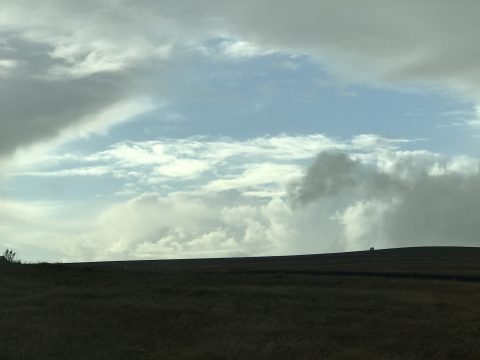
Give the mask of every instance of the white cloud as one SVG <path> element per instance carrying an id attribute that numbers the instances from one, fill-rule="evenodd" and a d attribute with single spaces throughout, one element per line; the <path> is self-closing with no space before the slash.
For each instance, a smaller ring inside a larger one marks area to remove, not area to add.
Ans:
<path id="1" fill-rule="evenodd" d="M 198 176 L 204 172 L 211 169 L 211 165 L 205 161 L 194 159 L 177 159 L 172 162 L 168 164 L 155 167 L 153 174 L 160 177 L 167 177 L 194 178 Z"/>
<path id="2" fill-rule="evenodd" d="M 135 99 L 130 99 L 116 103 L 107 107 L 100 112 L 94 115 L 89 115 L 82 119 L 78 125 L 72 126 L 61 132 L 60 141 L 64 141 L 69 139 L 81 137 L 87 137 L 93 134 L 105 134 L 109 128 L 119 123 L 124 122 L 142 114 L 147 113 L 157 108 L 157 106 L 149 98 L 139 98 Z"/>
<path id="3" fill-rule="evenodd" d="M 72 204 L 68 205 L 52 202 L 29 201 L 11 200 L 0 198 L 0 247 L 14 249 L 22 260 L 42 261 L 49 260 L 60 260 L 65 258 L 69 244 L 69 236 L 77 234 L 88 229 L 92 219 L 83 215 L 84 209 L 78 209 Z"/>
<path id="4" fill-rule="evenodd" d="M 193 195 L 177 193 L 164 198 L 154 194 L 143 194 L 124 203 L 116 205 L 101 215 L 98 229 L 93 233 L 85 234 L 80 242 L 71 247 L 72 257 L 81 258 L 93 254 L 93 258 L 154 258 L 161 256 L 166 258 L 228 256 L 251 253 L 261 253 L 272 247 L 275 240 L 265 236 L 265 230 L 268 226 L 269 218 L 250 205 L 234 205 L 243 202 L 240 197 L 234 198 L 204 196 L 200 197 Z M 250 218 L 237 218 L 241 215 L 250 215 Z"/>
<path id="5" fill-rule="evenodd" d="M 248 165 L 242 173 L 221 179 L 214 180 L 205 185 L 204 190 L 217 192 L 220 191 L 237 190 L 255 188 L 261 188 L 274 184 L 273 190 L 277 193 L 285 187 L 286 183 L 299 176 L 302 174 L 301 166 L 290 164 L 261 163 Z"/>
<path id="6" fill-rule="evenodd" d="M 378 135 L 372 134 L 360 134 L 362 135 L 355 136 L 352 140 L 352 146 L 359 150 L 363 150 L 367 149 L 371 151 L 386 150 L 390 150 L 399 148 L 402 144 L 418 142 L 426 140 L 424 139 L 391 139 L 383 137 Z"/>
<path id="7" fill-rule="evenodd" d="M 50 177 L 61 177 L 84 176 L 104 176 L 112 173 L 111 169 L 105 166 L 95 166 L 93 167 L 87 167 L 68 169 L 64 169 L 47 172 L 34 171 L 26 172 L 22 173 L 22 175 L 27 176 Z"/>
<path id="8" fill-rule="evenodd" d="M 466 126 L 471 130 L 475 130 L 475 136 L 479 137 L 478 131 L 480 128 L 480 106 L 476 106 L 475 108 L 475 112 L 463 121 Z"/>
<path id="9" fill-rule="evenodd" d="M 341 149 L 347 146 L 320 134 L 294 136 L 284 135 L 259 137 L 242 141 L 225 138 L 194 137 L 185 139 L 166 139 L 158 141 L 134 142 L 129 142 L 117 144 L 110 149 L 91 156 L 89 159 L 96 160 L 120 161 L 128 165 L 163 163 L 168 162 L 177 157 L 189 157 L 199 159 L 205 159 L 217 163 L 233 157 L 252 157 L 267 158 L 277 160 L 297 160 L 309 158 L 315 153 L 327 149 Z"/>
<path id="10" fill-rule="evenodd" d="M 477 65 L 480 59 L 475 32 L 480 5 L 473 0 L 454 4 L 447 0 L 437 0 L 433 6 L 430 0 L 396 3 L 378 0 L 333 2 L 301 0 L 294 4 L 272 0 L 229 2 L 214 0 L 200 3 L 188 0 L 181 5 L 167 1 L 142 0 L 132 4 L 117 0 L 75 2 L 55 0 L 41 7 L 32 1 L 4 0 L 1 6 L 0 24 L 3 38 L 0 50 L 0 73 L 7 74 L 20 63 L 22 70 L 15 76 L 7 76 L 0 87 L 1 127 L 10 129 L 8 137 L 0 135 L 0 154 L 4 156 L 23 146 L 55 137 L 66 129 L 99 115 L 116 104 L 139 98 L 158 98 L 172 76 L 160 76 L 176 70 L 171 65 L 177 59 L 192 56 L 194 50 L 202 46 L 221 47 L 226 59 L 262 56 L 273 51 L 291 55 L 306 54 L 314 57 L 345 82 L 354 81 L 371 84 L 417 88 L 422 86 L 454 92 L 476 101 L 480 96 L 480 73 Z M 205 45 L 216 39 L 223 39 L 219 44 Z"/>
<path id="11" fill-rule="evenodd" d="M 14 70 L 18 68 L 19 65 L 17 61 L 9 59 L 0 59 L 0 77 L 6 77 L 10 75 Z"/>
<path id="12" fill-rule="evenodd" d="M 463 128 L 468 134 L 474 138 L 479 138 L 480 136 L 479 132 L 480 128 L 480 106 L 476 105 L 478 106 L 473 106 L 471 110 L 460 110 L 446 111 L 439 114 L 441 119 L 442 118 L 447 122 L 442 122 L 437 125 L 437 128 Z"/>
<path id="13" fill-rule="evenodd" d="M 250 58 L 257 57 L 274 54 L 276 52 L 273 50 L 263 49 L 253 43 L 241 40 L 237 41 L 231 40 L 224 40 L 219 45 L 222 55 L 235 59 Z"/>
<path id="14" fill-rule="evenodd" d="M 345 248 L 350 249 L 366 249 L 374 245 L 379 248 L 388 247 L 402 246 L 402 244 L 389 244 L 390 239 L 384 238 L 384 233 L 381 231 L 382 227 L 383 214 L 388 210 L 390 204 L 374 199 L 368 199 L 359 201 L 350 205 L 344 210 L 339 219 L 342 233 L 344 240 Z"/>
<path id="15" fill-rule="evenodd" d="M 20 249 L 29 249 L 34 260 L 33 247 L 49 239 L 48 255 L 67 260 L 83 260 L 196 257 L 314 253 L 388 247 L 431 245 L 478 245 L 477 236 L 480 230 L 477 212 L 480 190 L 479 160 L 462 156 L 449 158 L 425 151 L 406 151 L 398 148 L 386 149 L 382 146 L 375 150 L 369 143 L 360 151 L 356 140 L 342 145 L 348 152 L 342 153 L 335 147 L 330 151 L 323 151 L 303 175 L 299 163 L 246 162 L 241 166 L 232 164 L 216 174 L 214 179 L 196 179 L 189 191 L 166 188 L 162 191 L 145 192 L 138 182 L 127 178 L 120 198 L 108 200 L 103 206 L 83 210 L 84 215 L 79 216 L 79 208 L 69 210 L 55 205 L 10 203 L 0 208 L 7 216 L 0 225 L 0 236 L 11 241 L 5 245 L 17 244 Z M 93 175 L 98 170 L 93 168 L 71 175 Z M 19 217 L 12 221 L 11 214 L 23 214 Z M 24 230 L 20 234 L 17 230 L 19 226 Z"/>
<path id="16" fill-rule="evenodd" d="M 210 191 L 223 191 L 235 189 L 243 189 L 258 197 L 266 190 L 268 194 L 281 192 L 285 182 L 301 173 L 299 166 L 291 163 L 309 159 L 317 152 L 327 149 L 347 148 L 348 145 L 337 142 L 322 135 L 318 135 L 262 137 L 241 141 L 224 138 L 209 138 L 165 139 L 157 141 L 129 142 L 116 143 L 106 150 L 90 154 L 64 154 L 57 156 L 50 154 L 37 157 L 33 163 L 19 158 L 19 170 L 10 172 L 10 176 L 72 176 L 107 175 L 119 178 L 136 178 L 139 184 L 156 185 L 173 181 L 195 180 L 204 175 L 208 176 L 204 189 Z M 65 162 L 69 168 L 63 168 Z"/>

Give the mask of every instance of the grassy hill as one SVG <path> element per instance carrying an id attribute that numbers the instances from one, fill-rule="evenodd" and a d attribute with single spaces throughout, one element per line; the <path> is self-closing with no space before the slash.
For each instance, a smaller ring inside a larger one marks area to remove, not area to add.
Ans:
<path id="1" fill-rule="evenodd" d="M 51 265 L 4 265 L 0 267 L 0 359 L 297 359 L 480 359 L 480 307 L 480 248 L 410 248 L 336 254 L 250 258 L 115 262 Z"/>
<path id="2" fill-rule="evenodd" d="M 74 266 L 86 266 L 98 268 L 110 268 L 143 271 L 216 271 L 229 272 L 248 271 L 259 272 L 263 271 L 270 272 L 359 272 L 413 274 L 432 274 L 480 276 L 480 248 L 472 247 L 413 247 L 405 248 L 328 254 L 264 257 L 226 258 L 202 259 L 167 260 L 121 261 L 70 264 Z"/>

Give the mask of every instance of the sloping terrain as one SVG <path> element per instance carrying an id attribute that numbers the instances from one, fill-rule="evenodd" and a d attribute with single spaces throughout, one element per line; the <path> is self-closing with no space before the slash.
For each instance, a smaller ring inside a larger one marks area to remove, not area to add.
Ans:
<path id="1" fill-rule="evenodd" d="M 82 263 L 72 264 L 73 266 L 106 267 L 145 271 L 204 271 L 243 272 L 247 271 L 258 272 L 313 272 L 351 273 L 388 273 L 428 275 L 449 275 L 480 277 L 480 248 L 470 247 L 414 247 L 406 248 L 314 255 L 232 258 L 172 260 L 122 261 L 117 261 L 97 263 Z"/>
<path id="2" fill-rule="evenodd" d="M 394 278 L 384 275 L 390 273 L 415 275 L 456 273 L 476 277 L 479 273 L 479 250 L 463 248 L 415 248 L 368 252 L 291 257 L 99 263 L 59 265 L 0 265 L 0 359 L 249 359 L 476 359 L 480 358 L 480 282 L 422 277 Z"/>

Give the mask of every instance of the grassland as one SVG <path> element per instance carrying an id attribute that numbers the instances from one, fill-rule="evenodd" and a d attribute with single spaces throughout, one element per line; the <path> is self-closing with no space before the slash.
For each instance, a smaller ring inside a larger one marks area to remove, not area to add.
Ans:
<path id="1" fill-rule="evenodd" d="M 276 359 L 480 359 L 480 250 L 472 248 L 416 248 L 328 255 L 272 258 L 128 262 L 52 265 L 4 265 L 0 267 L 0 359 Z"/>

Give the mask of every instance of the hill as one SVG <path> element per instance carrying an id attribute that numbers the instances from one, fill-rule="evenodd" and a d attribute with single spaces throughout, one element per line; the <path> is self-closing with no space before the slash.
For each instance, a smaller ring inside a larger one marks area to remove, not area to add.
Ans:
<path id="1" fill-rule="evenodd" d="M 480 333 L 480 285 L 477 281 L 480 274 L 480 250 L 476 248 L 410 248 L 339 254 L 229 259 L 170 260 L 71 264 L 0 265 L 0 359 L 245 359 L 462 359 L 480 359 L 478 340 Z"/>
<path id="2" fill-rule="evenodd" d="M 174 271 L 233 272 L 263 272 L 298 273 L 350 275 L 374 275 L 416 277 L 441 277 L 457 279 L 480 279 L 480 248 L 472 247 L 412 247 L 404 248 L 312 255 L 229 258 L 195 259 L 162 260 L 119 261 L 69 264 L 73 266 L 86 266 L 98 268 L 111 268 L 144 271 Z"/>

